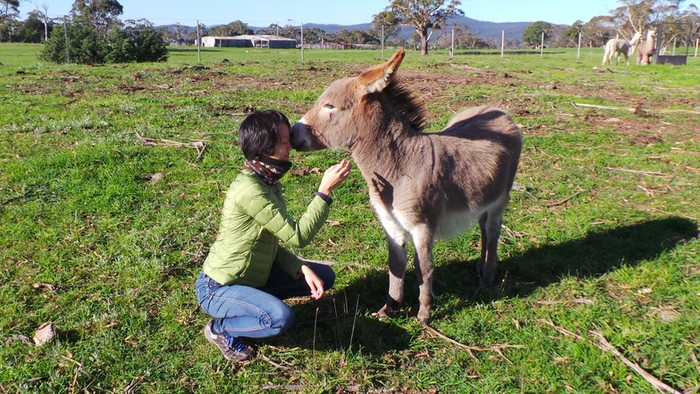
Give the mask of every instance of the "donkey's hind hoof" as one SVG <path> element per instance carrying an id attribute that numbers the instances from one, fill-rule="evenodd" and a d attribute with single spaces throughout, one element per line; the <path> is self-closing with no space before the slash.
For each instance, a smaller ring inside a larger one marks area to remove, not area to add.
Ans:
<path id="1" fill-rule="evenodd" d="M 387 319 L 393 316 L 395 311 L 394 309 L 387 305 L 384 305 L 379 311 L 372 313 L 372 317 L 381 320 Z"/>
<path id="2" fill-rule="evenodd" d="M 377 312 L 374 312 L 370 315 L 374 318 L 378 320 L 384 320 L 389 318 L 391 316 L 386 315 L 385 313 L 381 313 L 381 311 Z"/>

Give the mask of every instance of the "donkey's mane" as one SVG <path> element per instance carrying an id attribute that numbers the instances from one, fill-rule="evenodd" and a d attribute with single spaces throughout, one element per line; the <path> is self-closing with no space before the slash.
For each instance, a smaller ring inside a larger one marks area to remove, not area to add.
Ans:
<path id="1" fill-rule="evenodd" d="M 415 96 L 398 81 L 396 79 L 392 79 L 383 91 L 395 111 L 403 118 L 404 118 L 410 122 L 412 129 L 419 132 L 423 130 L 425 126 L 425 113 L 424 108 L 418 101 Z"/>

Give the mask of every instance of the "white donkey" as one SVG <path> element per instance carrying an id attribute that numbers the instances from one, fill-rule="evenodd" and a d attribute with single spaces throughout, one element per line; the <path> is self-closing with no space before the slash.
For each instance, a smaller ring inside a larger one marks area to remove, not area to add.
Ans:
<path id="1" fill-rule="evenodd" d="M 627 65 L 629 65 L 629 56 L 632 56 L 635 52 L 641 38 L 641 32 L 635 32 L 635 33 L 630 41 L 622 39 L 611 39 L 605 44 L 605 48 L 602 65 L 611 64 L 612 58 L 616 56 L 616 65 L 619 64 L 620 55 L 624 55 Z"/>

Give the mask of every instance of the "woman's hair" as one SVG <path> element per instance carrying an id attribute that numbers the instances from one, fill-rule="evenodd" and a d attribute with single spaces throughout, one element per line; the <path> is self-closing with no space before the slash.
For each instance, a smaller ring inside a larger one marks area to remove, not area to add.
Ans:
<path id="1" fill-rule="evenodd" d="M 239 144 L 246 159 L 252 160 L 256 159 L 260 156 L 270 154 L 274 149 L 275 144 L 279 141 L 278 130 L 279 126 L 283 124 L 291 128 L 290 122 L 286 116 L 280 112 L 275 110 L 256 111 L 246 117 L 239 127 Z"/>

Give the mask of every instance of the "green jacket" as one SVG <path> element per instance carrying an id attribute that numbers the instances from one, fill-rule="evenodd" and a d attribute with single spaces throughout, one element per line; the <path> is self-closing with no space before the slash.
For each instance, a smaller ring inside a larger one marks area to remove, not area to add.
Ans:
<path id="1" fill-rule="evenodd" d="M 227 191 L 221 216 L 221 222 L 218 234 L 203 265 L 203 269 L 206 274 L 220 284 L 239 284 L 262 288 L 267 281 L 271 268 L 275 265 L 294 278 L 299 278 L 302 261 L 282 246 L 301 247 L 307 246 L 326 221 L 329 211 L 329 206 L 320 196 L 315 196 L 300 219 L 296 221 L 288 215 L 284 198 L 279 184 L 273 186 L 265 183 L 252 171 L 244 169 L 237 176 Z"/>

